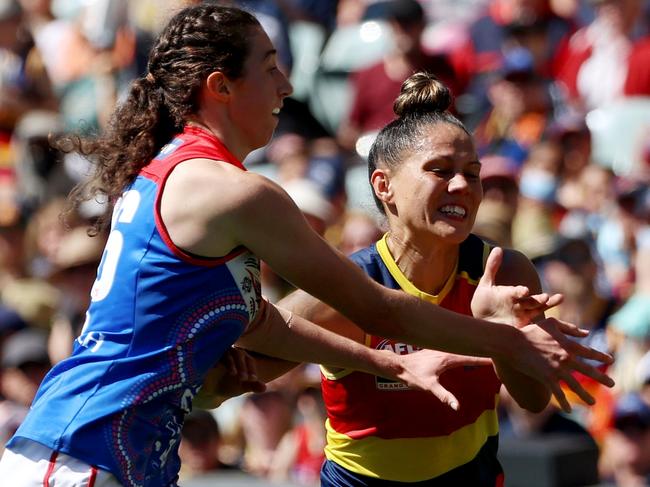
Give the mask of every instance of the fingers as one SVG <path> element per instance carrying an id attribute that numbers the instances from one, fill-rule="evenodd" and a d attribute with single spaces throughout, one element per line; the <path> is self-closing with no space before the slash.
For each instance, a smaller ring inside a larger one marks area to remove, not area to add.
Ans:
<path id="1" fill-rule="evenodd" d="M 584 389 L 584 388 L 576 378 L 572 374 L 568 373 L 563 376 L 563 379 L 566 384 L 582 401 L 588 405 L 592 405 L 596 402 L 592 395 Z"/>
<path id="2" fill-rule="evenodd" d="M 566 335 L 577 337 L 583 337 L 588 335 L 589 331 L 581 328 L 571 323 L 566 322 L 553 318 L 547 318 L 539 323 L 543 328 L 550 332 L 554 329 L 558 330 Z"/>
<path id="3" fill-rule="evenodd" d="M 614 362 L 614 358 L 612 355 L 596 350 L 592 348 L 581 345 L 575 342 L 569 343 L 569 350 L 572 355 L 580 357 L 586 359 L 594 360 L 600 362 L 604 364 L 611 364 Z"/>
<path id="4" fill-rule="evenodd" d="M 547 385 L 558 402 L 559 405 L 564 412 L 569 413 L 571 412 L 571 405 L 567 399 L 565 394 L 560 385 L 559 382 L 551 381 Z"/>
<path id="5" fill-rule="evenodd" d="M 227 355 L 227 362 L 231 375 L 235 375 L 242 382 L 256 382 L 258 379 L 256 371 L 256 365 L 254 359 L 247 353 L 245 351 L 235 347 L 232 347 Z"/>
<path id="6" fill-rule="evenodd" d="M 608 387 L 612 387 L 615 385 L 615 381 L 610 377 L 596 367 L 594 367 L 579 360 L 574 360 L 572 364 L 574 369 L 575 370 L 592 379 Z"/>
<path id="7" fill-rule="evenodd" d="M 461 366 L 492 366 L 492 360 L 488 358 L 480 357 L 475 357 L 453 354 L 448 354 L 444 367 L 442 371 Z"/>
<path id="8" fill-rule="evenodd" d="M 503 256 L 503 250 L 499 247 L 494 247 L 490 253 L 486 262 L 485 267 L 484 273 L 480 281 L 481 284 L 490 286 L 494 284 L 496 277 L 498 271 L 502 262 Z"/>
<path id="9" fill-rule="evenodd" d="M 546 303 L 546 309 L 549 309 L 554 307 L 562 303 L 565 297 L 561 294 L 555 294 L 551 296 L 550 296 L 547 302 Z"/>
<path id="10" fill-rule="evenodd" d="M 456 397 L 450 392 L 443 387 L 439 382 L 435 382 L 430 388 L 430 392 L 443 403 L 448 405 L 452 410 L 456 411 L 460 408 L 459 403 Z"/>

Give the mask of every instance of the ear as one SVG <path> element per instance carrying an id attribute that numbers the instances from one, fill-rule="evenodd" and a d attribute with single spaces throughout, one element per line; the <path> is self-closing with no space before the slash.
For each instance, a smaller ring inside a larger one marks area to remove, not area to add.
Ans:
<path id="1" fill-rule="evenodd" d="M 205 88 L 208 95 L 220 101 L 227 101 L 231 94 L 230 85 L 230 81 L 225 74 L 219 71 L 213 71 L 207 78 L 205 82 Z"/>
<path id="2" fill-rule="evenodd" d="M 375 194 L 379 200 L 386 204 L 391 204 L 393 200 L 393 194 L 392 187 L 390 183 L 390 170 L 382 168 L 376 168 L 370 176 L 370 182 Z"/>

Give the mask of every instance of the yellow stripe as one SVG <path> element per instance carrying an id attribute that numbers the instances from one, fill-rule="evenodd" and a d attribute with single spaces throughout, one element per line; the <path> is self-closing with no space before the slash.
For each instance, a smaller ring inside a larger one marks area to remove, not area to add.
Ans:
<path id="1" fill-rule="evenodd" d="M 324 377 L 329 380 L 337 380 L 342 378 L 350 374 L 356 370 L 350 369 L 328 369 L 325 365 L 320 365 L 320 369 Z"/>
<path id="2" fill-rule="evenodd" d="M 489 437 L 498 434 L 498 421 L 496 409 L 484 411 L 474 423 L 465 426 L 446 436 L 419 438 L 384 439 L 376 437 L 368 437 L 356 440 L 335 431 L 331 426 L 329 420 L 326 421 L 327 441 L 325 452 L 327 458 L 350 471 L 374 478 L 404 482 L 415 482 L 434 478 L 470 461 L 476 456 Z M 499 399 L 496 395 L 495 402 Z"/>
<path id="3" fill-rule="evenodd" d="M 434 304 L 439 304 L 452 289 L 455 281 L 458 266 L 458 262 L 456 262 L 454 270 L 449 277 L 438 295 L 432 295 L 420 290 L 414 285 L 410 281 L 403 273 L 395 261 L 387 245 L 386 240 L 388 234 L 385 234 L 376 244 L 377 250 L 382 260 L 391 274 L 403 291 L 424 300 Z"/>

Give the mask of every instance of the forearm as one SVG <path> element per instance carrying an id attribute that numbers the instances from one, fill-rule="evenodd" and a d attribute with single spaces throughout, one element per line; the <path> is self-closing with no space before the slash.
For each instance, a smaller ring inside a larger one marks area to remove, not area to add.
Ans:
<path id="1" fill-rule="evenodd" d="M 499 378 L 510 394 L 520 407 L 529 411 L 536 413 L 540 412 L 547 406 L 551 396 L 550 392 L 544 385 L 530 377 L 514 369 L 501 361 L 493 361 L 496 373 Z"/>
<path id="2" fill-rule="evenodd" d="M 300 365 L 300 363 L 266 355 L 252 351 L 248 351 L 255 363 L 258 379 L 263 382 L 269 382 L 285 374 L 296 367 Z"/>
<path id="3" fill-rule="evenodd" d="M 354 341 L 331 332 L 285 310 L 266 304 L 264 312 L 265 316 L 256 323 L 253 329 L 244 334 L 239 340 L 238 345 L 249 350 L 295 362 L 309 362 L 323 364 L 333 367 L 354 369 L 389 378 L 397 379 L 401 369 L 399 357 L 389 352 L 373 350 Z"/>
<path id="4" fill-rule="evenodd" d="M 491 358 L 508 361 L 512 358 L 518 348 L 525 345 L 522 334 L 517 330 L 509 326 L 490 322 L 454 312 L 441 307 L 433 305 L 397 290 L 391 299 L 400 300 L 387 307 L 380 313 L 376 313 L 376 322 L 363 325 L 364 329 L 374 327 L 373 334 L 414 344 L 424 348 L 465 355 Z M 416 322 L 419 326 L 410 326 Z"/>

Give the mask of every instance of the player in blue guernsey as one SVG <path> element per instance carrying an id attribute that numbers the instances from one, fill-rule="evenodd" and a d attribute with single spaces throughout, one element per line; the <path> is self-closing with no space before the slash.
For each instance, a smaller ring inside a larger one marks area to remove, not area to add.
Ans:
<path id="1" fill-rule="evenodd" d="M 291 86 L 276 64 L 276 51 L 255 18 L 244 11 L 207 4 L 183 9 L 170 21 L 150 53 L 147 76 L 135 81 L 126 100 L 116 110 L 105 134 L 96 139 L 62 138 L 61 148 L 77 151 L 97 162 L 95 177 L 71 197 L 77 202 L 102 192 L 113 205 L 111 230 L 92 291 L 86 322 L 70 357 L 54 367 L 43 381 L 26 420 L 9 443 L 0 463 L 0 479 L 13 487 L 40 486 L 175 486 L 179 470 L 178 445 L 183 419 L 207 374 L 235 342 L 244 348 L 287 360 L 319 362 L 335 367 L 356 369 L 433 392 L 427 361 L 417 354 L 401 357 L 387 351 L 375 351 L 330 332 L 265 301 L 260 294 L 259 263 L 262 258 L 279 274 L 375 334 L 435 349 L 502 360 L 549 386 L 565 404 L 558 381 L 565 379 L 578 394 L 586 394 L 570 375 L 576 369 L 607 383 L 609 379 L 578 360 L 587 358 L 609 362 L 612 358 L 574 343 L 566 335 L 584 336 L 576 326 L 551 320 L 519 330 L 505 324 L 489 323 L 443 309 L 375 283 L 310 229 L 299 210 L 283 190 L 262 176 L 247 172 L 240 163 L 251 151 L 269 142 L 284 98 L 291 93 Z M 260 379 L 271 371 L 260 370 Z"/>

